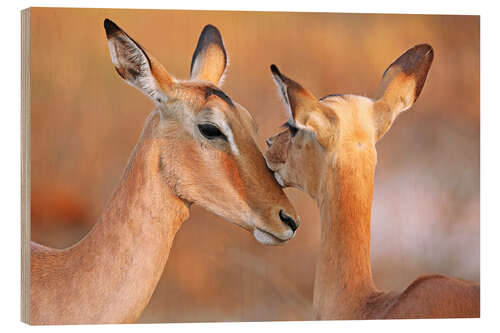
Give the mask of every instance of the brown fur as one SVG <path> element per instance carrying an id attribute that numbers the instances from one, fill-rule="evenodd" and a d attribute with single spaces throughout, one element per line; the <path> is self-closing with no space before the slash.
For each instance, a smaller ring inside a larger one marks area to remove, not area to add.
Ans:
<path id="1" fill-rule="evenodd" d="M 317 100 L 297 83 L 283 76 L 277 69 L 272 70 L 281 92 L 291 86 L 301 94 L 295 94 L 290 88 L 283 98 L 292 110 L 293 119 L 288 122 L 301 129 L 292 138 L 290 130 L 286 130 L 267 140 L 270 146 L 266 154 L 267 165 L 278 174 L 284 185 L 301 188 L 316 200 L 321 214 L 321 240 L 314 287 L 314 307 L 316 318 L 321 319 L 440 318 L 463 317 L 480 317 L 480 292 L 477 284 L 439 275 L 420 277 L 401 293 L 384 293 L 376 289 L 372 278 L 369 253 L 370 245 L 370 224 L 374 174 L 377 157 L 375 143 L 390 127 L 397 114 L 409 108 L 419 95 L 426 78 L 433 56 L 432 48 L 427 45 L 419 45 L 406 52 L 387 69 L 382 80 L 377 99 L 373 101 L 367 98 L 353 95 L 332 96 Z M 312 116 L 316 121 L 310 122 Z M 296 102 L 304 98 L 308 100 Z M 318 112 L 324 113 L 317 117 Z"/>
<path id="2" fill-rule="evenodd" d="M 119 60 L 113 60 L 123 78 L 152 97 L 157 106 L 147 120 L 142 134 L 130 158 L 121 181 L 98 222 L 85 238 L 68 249 L 56 250 L 31 242 L 30 324 L 130 323 L 136 320 L 148 303 L 165 266 L 176 233 L 189 215 L 189 206 L 195 203 L 250 231 L 261 230 L 269 235 L 269 241 L 277 245 L 294 237 L 294 231 L 279 218 L 280 209 L 298 221 L 297 215 L 283 191 L 273 178 L 255 141 L 254 120 L 244 108 L 236 104 L 232 106 L 216 95 L 207 96 L 204 91 L 215 88 L 223 69 L 211 72 L 217 82 L 199 81 L 179 81 L 169 75 L 160 64 L 140 48 L 111 21 L 106 20 L 105 25 L 112 50 Z M 212 117 L 218 116 L 231 131 L 239 153 L 234 152 L 227 141 L 221 139 L 210 141 L 199 132 L 197 122 L 202 112 L 209 112 Z M 203 66 L 210 66 L 210 59 L 202 59 Z M 120 52 L 133 52 L 134 58 L 129 54 Z"/>

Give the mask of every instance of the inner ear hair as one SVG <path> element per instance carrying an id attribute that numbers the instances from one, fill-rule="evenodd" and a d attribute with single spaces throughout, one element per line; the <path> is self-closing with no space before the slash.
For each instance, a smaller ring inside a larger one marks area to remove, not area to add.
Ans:
<path id="1" fill-rule="evenodd" d="M 108 19 L 105 19 L 104 24 L 105 29 L 112 61 L 115 67 L 116 72 L 128 83 L 135 87 L 157 102 L 162 102 L 166 99 L 166 95 L 162 93 L 159 82 L 160 80 L 165 87 L 169 86 L 175 81 L 166 71 L 157 60 L 147 54 L 145 50 L 126 33 L 118 27 L 115 23 Z"/>

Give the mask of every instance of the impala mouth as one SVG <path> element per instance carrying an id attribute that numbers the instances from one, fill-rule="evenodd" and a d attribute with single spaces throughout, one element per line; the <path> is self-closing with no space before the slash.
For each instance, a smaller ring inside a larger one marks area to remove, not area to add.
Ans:
<path id="1" fill-rule="evenodd" d="M 292 231 L 292 236 L 286 239 L 282 239 L 268 232 L 258 228 L 254 228 L 253 234 L 256 240 L 263 244 L 268 245 L 279 245 L 284 243 L 292 238 L 293 238 L 294 234 Z"/>

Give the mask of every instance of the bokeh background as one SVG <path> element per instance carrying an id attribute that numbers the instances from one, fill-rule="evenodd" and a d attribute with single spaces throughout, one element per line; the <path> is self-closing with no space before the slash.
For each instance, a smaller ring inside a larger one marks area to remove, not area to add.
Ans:
<path id="1" fill-rule="evenodd" d="M 112 19 L 160 61 L 172 75 L 184 79 L 188 78 L 191 57 L 203 25 L 215 24 L 221 32 L 230 58 L 230 65 L 223 88 L 226 93 L 249 110 L 259 125 L 259 145 L 264 150 L 266 137 L 275 133 L 287 117 L 269 73 L 269 64 L 276 63 L 284 73 L 300 82 L 318 97 L 333 93 L 350 93 L 373 96 L 384 69 L 409 47 L 424 42 L 434 46 L 435 59 L 421 96 L 413 108 L 399 117 L 390 131 L 377 145 L 378 153 L 372 223 L 371 261 L 376 284 L 380 289 L 401 290 L 422 273 L 441 273 L 475 281 L 480 279 L 479 255 L 480 65 L 479 16 L 462 16 L 186 11 L 33 8 L 31 12 L 31 234 L 34 241 L 57 248 L 70 246 L 83 237 L 93 226 L 118 182 L 153 104 L 138 91 L 124 83 L 112 68 L 103 26 L 104 17 Z M 313 281 L 319 242 L 319 214 L 315 204 L 307 195 L 294 189 L 286 189 L 302 218 L 302 225 L 294 239 L 281 247 L 267 247 L 256 242 L 251 235 L 199 207 L 192 207 L 190 218 L 177 234 L 165 271 L 150 302 L 138 322 L 171 322 L 293 320 L 311 319 Z"/>

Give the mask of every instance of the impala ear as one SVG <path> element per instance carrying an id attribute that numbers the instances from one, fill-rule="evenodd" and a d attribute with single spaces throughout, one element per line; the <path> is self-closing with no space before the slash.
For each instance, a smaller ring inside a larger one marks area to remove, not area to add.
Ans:
<path id="1" fill-rule="evenodd" d="M 276 65 L 272 64 L 270 68 L 275 82 L 282 98 L 286 105 L 289 116 L 289 123 L 294 124 L 297 128 L 312 131 L 323 146 L 326 146 L 328 141 L 334 134 L 334 126 L 336 123 L 337 116 L 328 111 L 321 105 L 314 95 L 295 81 L 287 77 L 280 72 Z"/>
<path id="2" fill-rule="evenodd" d="M 192 58 L 190 73 L 191 80 L 203 80 L 211 82 L 219 86 L 222 85 L 223 75 L 227 66 L 227 56 L 221 35 L 217 28 L 212 25 L 206 25 L 202 31 Z"/>
<path id="3" fill-rule="evenodd" d="M 374 114 L 377 133 L 376 140 L 380 139 L 390 128 L 395 118 L 402 112 L 410 108 L 419 96 L 424 85 L 429 70 L 433 60 L 433 50 L 431 46 L 426 44 L 420 44 L 408 50 L 389 66 L 384 73 L 376 95 L 376 100 L 374 104 Z"/>
<path id="4" fill-rule="evenodd" d="M 309 114 L 317 107 L 318 101 L 312 94 L 298 83 L 282 74 L 279 70 L 277 66 L 273 64 L 270 69 L 281 96 L 285 104 L 291 122 L 300 127 L 304 128 L 306 126 Z"/>
<path id="5" fill-rule="evenodd" d="M 141 46 L 137 43 L 114 23 L 110 19 L 105 19 L 104 23 L 104 27 L 106 31 L 111 58 L 117 72 L 125 81 L 138 89 L 151 98 L 156 102 L 165 102 L 175 80 L 163 67 L 157 60 L 147 54 Z"/>

